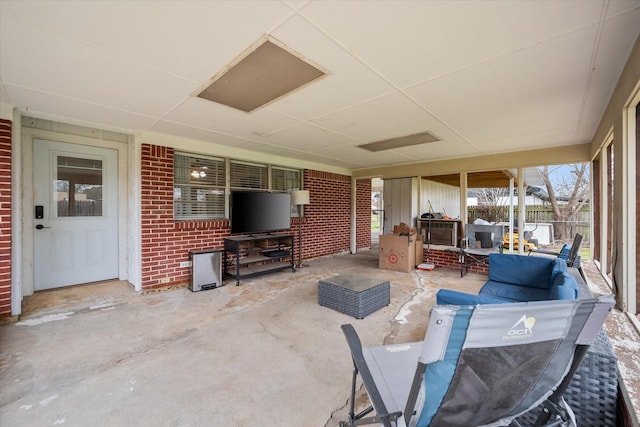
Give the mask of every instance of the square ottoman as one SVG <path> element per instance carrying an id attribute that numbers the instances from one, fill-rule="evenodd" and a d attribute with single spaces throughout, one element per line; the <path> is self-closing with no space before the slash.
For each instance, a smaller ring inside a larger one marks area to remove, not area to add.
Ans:
<path id="1" fill-rule="evenodd" d="M 354 317 L 358 319 L 362 319 L 369 314 L 385 306 L 390 304 L 390 285 L 389 281 L 381 281 L 378 279 L 356 275 L 339 275 L 334 277 L 318 281 L 318 302 L 321 306 L 325 306 Z"/>

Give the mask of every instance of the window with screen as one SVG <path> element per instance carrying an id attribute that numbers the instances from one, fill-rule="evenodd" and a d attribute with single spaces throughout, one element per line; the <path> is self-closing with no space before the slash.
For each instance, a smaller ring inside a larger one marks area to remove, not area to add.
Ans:
<path id="1" fill-rule="evenodd" d="M 204 219 L 225 218 L 226 185 L 225 180 L 225 163 L 224 159 L 189 156 L 177 153 L 174 158 L 174 219 Z"/>
<path id="2" fill-rule="evenodd" d="M 255 164 L 237 161 L 230 161 L 230 186 L 232 190 L 269 190 L 268 173 L 268 165 Z"/>
<path id="3" fill-rule="evenodd" d="M 222 219 L 227 217 L 229 211 L 227 195 L 232 191 L 262 191 L 285 192 L 301 189 L 301 170 L 221 158 L 217 158 L 181 153 L 176 153 L 174 157 L 174 220 L 210 219 Z M 296 206 L 292 206 L 292 215 L 297 216 L 298 212 Z"/>

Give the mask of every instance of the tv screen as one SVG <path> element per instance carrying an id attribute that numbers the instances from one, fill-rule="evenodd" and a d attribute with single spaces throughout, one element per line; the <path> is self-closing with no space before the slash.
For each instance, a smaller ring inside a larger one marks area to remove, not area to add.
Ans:
<path id="1" fill-rule="evenodd" d="M 231 234 L 245 234 L 265 232 L 290 229 L 291 213 L 291 197 L 289 193 L 247 192 L 231 192 Z"/>

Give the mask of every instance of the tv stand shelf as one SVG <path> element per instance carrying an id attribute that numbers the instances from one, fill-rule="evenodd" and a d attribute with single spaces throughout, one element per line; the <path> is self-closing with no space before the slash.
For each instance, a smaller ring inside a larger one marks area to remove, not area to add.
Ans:
<path id="1" fill-rule="evenodd" d="M 295 273 L 294 255 L 294 235 L 287 233 L 271 233 L 255 235 L 228 237 L 224 239 L 224 257 L 223 262 L 225 275 L 234 277 L 238 286 L 241 279 L 283 270 L 290 268 Z"/>

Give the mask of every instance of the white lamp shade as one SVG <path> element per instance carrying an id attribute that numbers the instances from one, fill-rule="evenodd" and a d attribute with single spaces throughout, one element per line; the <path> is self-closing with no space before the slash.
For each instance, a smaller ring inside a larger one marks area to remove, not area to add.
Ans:
<path id="1" fill-rule="evenodd" d="M 291 203 L 294 205 L 306 205 L 310 204 L 310 194 L 308 190 L 294 190 L 296 191 L 291 191 Z"/>

